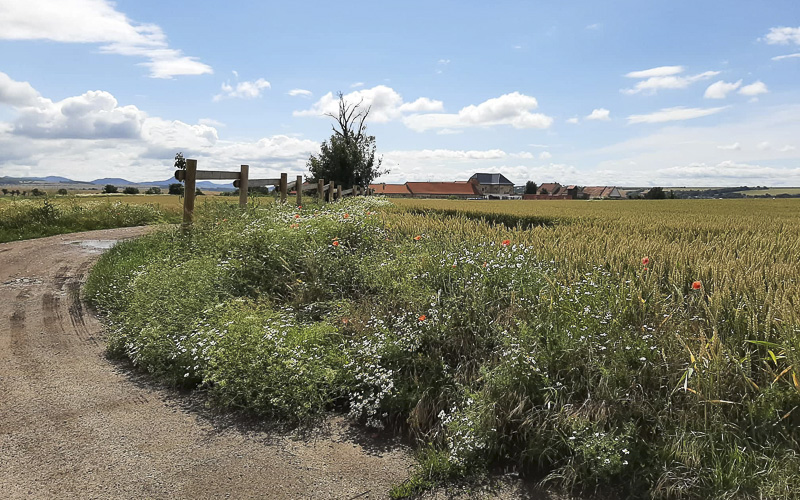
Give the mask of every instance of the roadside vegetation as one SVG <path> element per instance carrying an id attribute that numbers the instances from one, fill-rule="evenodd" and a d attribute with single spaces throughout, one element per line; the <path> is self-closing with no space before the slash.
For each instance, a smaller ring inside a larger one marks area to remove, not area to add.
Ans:
<path id="1" fill-rule="evenodd" d="M 163 222 L 178 222 L 178 214 L 176 210 L 167 210 L 154 205 L 125 203 L 113 200 L 93 201 L 77 198 L 60 198 L 52 200 L 45 199 L 31 200 L 15 200 L 0 203 L 0 243 L 4 242 L 49 236 L 74 232 L 151 224 Z"/>
<path id="2" fill-rule="evenodd" d="M 311 425 L 330 411 L 342 412 L 361 424 L 407 435 L 418 445 L 418 470 L 390 493 L 397 497 L 411 495 L 442 482 L 508 468 L 556 487 L 644 498 L 796 498 L 800 493 L 800 272 L 800 223 L 795 200 L 612 202 L 464 202 L 407 200 L 394 205 L 369 197 L 317 207 L 272 204 L 243 211 L 223 203 L 204 205 L 191 232 L 167 230 L 116 246 L 100 259 L 86 284 L 85 295 L 108 317 L 110 351 L 175 387 L 200 389 L 217 405 L 290 425 Z"/>

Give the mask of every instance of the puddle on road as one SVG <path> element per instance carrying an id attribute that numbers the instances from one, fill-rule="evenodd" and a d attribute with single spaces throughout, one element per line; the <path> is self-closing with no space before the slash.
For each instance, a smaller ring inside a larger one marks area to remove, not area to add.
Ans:
<path id="1" fill-rule="evenodd" d="M 69 244 L 79 246 L 89 251 L 100 252 L 109 249 L 115 245 L 119 240 L 84 240 L 82 241 L 77 241 L 67 242 L 64 244 Z"/>

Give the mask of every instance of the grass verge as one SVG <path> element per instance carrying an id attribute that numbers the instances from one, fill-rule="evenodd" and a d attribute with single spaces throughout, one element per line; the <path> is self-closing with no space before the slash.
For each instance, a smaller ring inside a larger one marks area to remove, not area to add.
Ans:
<path id="1" fill-rule="evenodd" d="M 397 497 L 412 495 L 437 483 L 508 467 L 561 487 L 586 491 L 605 490 L 629 497 L 668 498 L 797 497 L 800 491 L 798 351 L 800 331 L 790 308 L 777 321 L 738 295 L 697 287 L 685 278 L 701 271 L 684 265 L 677 280 L 668 272 L 643 272 L 640 262 L 603 266 L 601 256 L 573 255 L 568 266 L 549 255 L 530 235 L 559 229 L 560 225 L 525 230 L 509 221 L 493 226 L 463 216 L 435 217 L 388 210 L 380 199 L 345 201 L 321 208 L 275 205 L 243 211 L 227 206 L 206 206 L 192 232 L 162 232 L 116 246 L 99 260 L 86 285 L 86 296 L 109 316 L 111 351 L 175 386 L 205 388 L 215 403 L 293 425 L 313 423 L 329 410 L 340 411 L 365 425 L 405 432 L 419 444 L 419 469 L 390 493 Z"/>

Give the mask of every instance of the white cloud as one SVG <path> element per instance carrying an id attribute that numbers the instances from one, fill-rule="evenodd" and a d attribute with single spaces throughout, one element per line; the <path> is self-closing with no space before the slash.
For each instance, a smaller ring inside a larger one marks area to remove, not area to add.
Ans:
<path id="1" fill-rule="evenodd" d="M 408 113 L 437 111 L 443 109 L 442 102 L 423 97 L 411 102 L 405 102 L 400 94 L 390 87 L 381 85 L 372 88 L 355 91 L 343 96 L 348 104 L 360 104 L 365 109 L 370 106 L 369 122 L 383 123 L 400 118 Z M 330 91 L 312 105 L 310 109 L 292 112 L 294 116 L 324 116 L 328 114 L 336 115 L 338 111 L 339 99 Z"/>
<path id="2" fill-rule="evenodd" d="M 791 53 L 793 54 L 789 54 L 777 56 L 771 58 L 772 60 L 776 61 L 793 58 L 800 58 L 800 53 Z"/>
<path id="3" fill-rule="evenodd" d="M 757 81 L 749 85 L 744 86 L 740 89 L 738 93 L 743 95 L 750 96 L 756 96 L 761 94 L 768 93 L 767 87 L 762 81 Z"/>
<path id="4" fill-rule="evenodd" d="M 685 70 L 682 66 L 663 66 L 654 68 L 646 70 L 636 71 L 627 73 L 625 76 L 630 78 L 643 79 L 655 77 L 660 77 L 669 76 L 681 73 Z"/>
<path id="5" fill-rule="evenodd" d="M 580 121 L 578 117 L 573 117 L 566 120 L 566 123 L 573 124 L 578 124 Z"/>
<path id="6" fill-rule="evenodd" d="M 398 108 L 401 113 L 419 113 L 440 111 L 443 110 L 443 102 L 431 99 L 422 97 L 410 103 L 404 103 Z"/>
<path id="7" fill-rule="evenodd" d="M 237 82 L 235 87 L 227 82 L 223 83 L 221 86 L 222 93 L 214 96 L 213 99 L 215 102 L 223 99 L 230 98 L 252 99 L 260 97 L 264 89 L 269 89 L 271 86 L 269 82 L 262 78 L 257 79 L 259 80 L 249 81 Z"/>
<path id="8" fill-rule="evenodd" d="M 780 152 L 787 152 L 796 150 L 796 147 L 791 145 L 785 145 L 778 150 Z"/>
<path id="9" fill-rule="evenodd" d="M 217 120 L 209 118 L 203 118 L 198 120 L 199 125 L 206 125 L 210 127 L 223 127 L 227 126 L 223 123 Z"/>
<path id="10" fill-rule="evenodd" d="M 765 37 L 765 41 L 769 44 L 785 45 L 790 44 L 800 45 L 800 27 L 773 27 Z"/>
<path id="11" fill-rule="evenodd" d="M 586 116 L 586 120 L 610 121 L 610 111 L 604 108 L 599 108 L 593 110 L 590 114 Z"/>
<path id="12" fill-rule="evenodd" d="M 590 30 L 596 30 L 600 28 L 602 24 L 598 23 L 594 23 L 586 26 L 585 29 Z"/>
<path id="13" fill-rule="evenodd" d="M 633 88 L 623 89 L 620 91 L 630 95 L 642 92 L 649 94 L 653 94 L 662 89 L 684 89 L 696 82 L 708 79 L 719 74 L 719 71 L 708 71 L 694 75 L 684 76 L 677 76 L 685 70 L 682 66 L 665 66 L 644 70 L 631 72 L 625 75 L 626 77 L 640 79 Z"/>
<path id="14" fill-rule="evenodd" d="M 413 130 L 421 132 L 431 129 L 454 129 L 479 126 L 510 125 L 517 129 L 535 128 L 545 129 L 551 126 L 553 119 L 546 115 L 529 111 L 538 107 L 536 98 L 516 92 L 495 97 L 477 105 L 466 106 L 457 113 L 418 114 L 407 116 L 403 120 L 406 125 Z"/>
<path id="15" fill-rule="evenodd" d="M 653 113 L 642 115 L 630 115 L 628 118 L 628 124 L 641 123 L 657 123 L 686 120 L 712 115 L 718 113 L 728 107 L 704 108 L 671 107 Z"/>
<path id="16" fill-rule="evenodd" d="M 154 78 L 169 78 L 180 75 L 197 75 L 214 73 L 212 68 L 193 57 L 185 56 L 180 50 L 169 48 L 166 35 L 160 27 L 154 24 L 135 24 L 126 15 L 116 10 L 114 3 L 104 0 L 27 0 L 23 2 L 3 2 L 0 6 L 0 39 L 13 40 L 47 40 L 64 43 L 101 43 L 100 51 L 104 53 L 140 57 L 150 60 L 142 64 L 150 69 L 150 76 Z"/>
<path id="17" fill-rule="evenodd" d="M 253 175 L 273 177 L 282 171 L 303 172 L 309 155 L 318 151 L 318 142 L 283 136 L 275 136 L 252 141 L 220 141 L 216 127 L 220 123 L 206 118 L 194 125 L 152 116 L 134 106 L 121 106 L 110 92 L 92 91 L 55 102 L 42 96 L 29 84 L 12 80 L 8 75 L 0 72 L 0 103 L 10 106 L 11 122 L 0 122 L 0 169 L 4 175 L 62 175 L 80 180 L 88 180 L 100 177 L 123 177 L 133 181 L 165 179 L 172 174 L 172 159 L 177 151 L 183 151 L 186 156 L 198 159 L 202 168 L 229 170 L 243 163 L 250 164 Z"/>
<path id="18" fill-rule="evenodd" d="M 717 149 L 724 150 L 741 150 L 741 146 L 739 142 L 736 142 L 731 144 L 725 145 L 719 145 L 718 144 Z"/>
<path id="19" fill-rule="evenodd" d="M 552 158 L 552 154 L 547 151 L 544 151 L 540 153 L 539 158 L 544 160 Z"/>
<path id="20" fill-rule="evenodd" d="M 288 96 L 293 96 L 310 97 L 313 95 L 311 91 L 303 89 L 293 89 L 288 92 Z"/>
<path id="21" fill-rule="evenodd" d="M 605 172 L 609 183 L 627 185 L 699 186 L 761 184 L 789 186 L 800 185 L 795 171 L 794 179 L 789 174 L 800 165 L 798 150 L 781 151 L 776 148 L 757 150 L 756 144 L 767 141 L 771 144 L 794 144 L 800 136 L 800 105 L 784 105 L 754 108 L 745 115 L 732 115 L 724 120 L 715 120 L 711 123 L 693 121 L 668 123 L 655 129 L 650 133 L 597 149 L 563 155 L 565 161 L 578 165 L 591 165 L 597 168 L 592 176 L 595 183 L 601 177 L 599 172 Z M 745 182 L 720 179 L 714 182 L 699 181 L 692 177 L 662 176 L 659 172 L 663 169 L 690 164 L 716 165 L 733 158 L 738 163 L 775 167 L 774 171 L 765 170 L 764 176 L 760 178 L 756 170 L 753 176 Z M 741 146 L 740 150 L 718 149 L 719 145 L 734 145 L 738 142 Z M 786 173 L 785 177 L 774 173 Z"/>
<path id="22" fill-rule="evenodd" d="M 352 84 L 351 83 L 350 88 L 357 88 L 362 87 L 365 85 L 364 82 L 356 82 Z"/>
<path id="23" fill-rule="evenodd" d="M 771 144 L 767 141 L 764 141 L 757 144 L 757 149 L 761 151 L 767 150 L 771 148 Z"/>
<path id="24" fill-rule="evenodd" d="M 449 59 L 439 59 L 437 63 L 439 65 L 447 65 L 452 61 Z"/>
<path id="25" fill-rule="evenodd" d="M 704 98 L 715 99 L 722 99 L 726 98 L 728 93 L 735 90 L 741 86 L 742 80 L 736 81 L 738 82 L 728 83 L 721 80 L 710 85 L 706 90 L 704 94 Z"/>
<path id="26" fill-rule="evenodd" d="M 710 165 L 703 163 L 692 163 L 687 165 L 675 166 L 663 169 L 657 171 L 656 176 L 660 179 L 678 179 L 682 182 L 691 185 L 709 186 L 750 184 L 750 185 L 766 183 L 772 181 L 797 183 L 800 179 L 800 168 L 779 168 L 743 163 L 738 163 L 728 160 Z"/>

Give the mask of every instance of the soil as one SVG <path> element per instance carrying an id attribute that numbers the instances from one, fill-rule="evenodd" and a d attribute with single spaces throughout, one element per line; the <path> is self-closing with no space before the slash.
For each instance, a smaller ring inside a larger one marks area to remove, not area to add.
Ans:
<path id="1" fill-rule="evenodd" d="M 215 414 L 205 408 L 202 398 L 159 387 L 128 366 L 106 359 L 102 325 L 81 300 L 80 290 L 89 269 L 104 249 L 116 241 L 136 237 L 153 230 L 147 226 L 62 235 L 40 239 L 0 244 L 0 495 L 4 498 L 327 498 L 384 498 L 392 484 L 405 480 L 414 461 L 408 448 L 396 440 L 382 440 L 334 416 L 316 430 L 302 434 L 265 429 L 233 416 Z M 536 498 L 551 497 L 512 480 L 502 480 L 497 487 L 426 493 L 427 498 L 490 496 Z"/>

